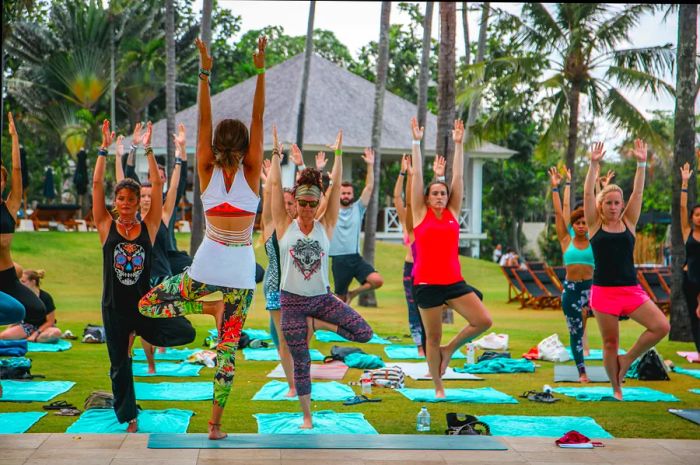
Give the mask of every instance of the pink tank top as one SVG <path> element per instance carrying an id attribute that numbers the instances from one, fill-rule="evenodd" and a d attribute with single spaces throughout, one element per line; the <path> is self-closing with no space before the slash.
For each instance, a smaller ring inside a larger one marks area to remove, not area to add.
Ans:
<path id="1" fill-rule="evenodd" d="M 460 265 L 458 257 L 459 235 L 459 223 L 448 209 L 444 209 L 440 219 L 436 217 L 432 209 L 428 208 L 426 216 L 420 224 L 414 228 L 414 233 L 416 248 L 421 260 L 415 260 L 414 267 L 414 284 L 419 285 L 423 284 L 440 285 L 453 284 L 462 280 Z"/>

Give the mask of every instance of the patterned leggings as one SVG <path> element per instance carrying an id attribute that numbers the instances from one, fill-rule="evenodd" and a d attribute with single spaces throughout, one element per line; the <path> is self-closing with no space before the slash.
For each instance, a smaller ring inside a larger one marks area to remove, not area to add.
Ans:
<path id="1" fill-rule="evenodd" d="M 591 280 L 570 282 L 565 280 L 563 284 L 562 303 L 562 308 L 565 315 L 570 337 L 570 346 L 579 374 L 585 374 L 585 366 L 583 350 L 584 321 L 590 314 L 589 306 L 590 290 L 592 284 Z"/>
<path id="2" fill-rule="evenodd" d="M 351 341 L 366 342 L 370 340 L 373 334 L 373 330 L 362 317 L 359 313 L 330 293 L 309 297 L 281 291 L 281 328 L 290 350 L 294 363 L 294 380 L 298 396 L 308 395 L 311 391 L 310 360 L 307 339 L 308 328 L 306 318 L 312 317 L 338 326 L 337 334 Z"/>
<path id="3" fill-rule="evenodd" d="M 224 408 L 230 393 L 235 373 L 235 354 L 241 334 L 252 299 L 254 289 L 238 289 L 206 284 L 194 280 L 185 272 L 166 279 L 159 285 L 148 292 L 139 302 L 139 310 L 143 315 L 153 318 L 169 318 L 192 314 L 202 314 L 203 302 L 196 300 L 217 291 L 223 292 L 224 310 L 222 321 L 222 327 L 218 328 L 219 338 L 217 348 L 217 369 L 214 379 L 214 402 Z"/>
<path id="4" fill-rule="evenodd" d="M 413 262 L 405 262 L 403 272 L 403 283 L 408 312 L 408 318 L 410 334 L 416 346 L 423 346 L 423 340 L 421 319 L 419 311 L 413 296 L 412 270 L 414 265 Z"/>

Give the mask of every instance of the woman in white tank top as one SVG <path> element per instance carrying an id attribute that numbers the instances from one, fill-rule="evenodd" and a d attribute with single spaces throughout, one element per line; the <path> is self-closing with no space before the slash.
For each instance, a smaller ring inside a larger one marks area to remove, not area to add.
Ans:
<path id="1" fill-rule="evenodd" d="M 273 127 L 273 146 L 272 167 L 268 181 L 271 185 L 273 219 L 279 244 L 281 276 L 280 280 L 281 330 L 294 360 L 294 381 L 303 414 L 303 421 L 299 428 L 308 429 L 313 427 L 310 406 L 310 362 L 307 339 L 309 328 L 331 330 L 351 341 L 366 342 L 374 335 L 372 329 L 360 315 L 330 292 L 328 277 L 328 254 L 331 237 L 337 221 L 340 205 L 340 187 L 342 175 L 342 131 L 339 132 L 334 146 L 335 158 L 331 174 L 331 181 L 325 213 L 317 221 L 316 216 L 322 194 L 321 174 L 317 169 L 306 168 L 297 179 L 294 192 L 298 216 L 294 220 L 286 213 L 281 182 L 280 158 L 282 151 L 277 139 L 276 127 Z M 301 155 L 295 144 L 291 149 Z"/>

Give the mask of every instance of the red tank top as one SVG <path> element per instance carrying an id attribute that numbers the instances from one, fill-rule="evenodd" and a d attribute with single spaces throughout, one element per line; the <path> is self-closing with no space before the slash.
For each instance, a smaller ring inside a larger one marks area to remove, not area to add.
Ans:
<path id="1" fill-rule="evenodd" d="M 458 257 L 459 237 L 459 223 L 448 209 L 444 209 L 440 219 L 436 217 L 432 209 L 428 208 L 426 216 L 422 222 L 414 228 L 415 243 L 420 259 L 415 261 L 414 268 L 414 284 L 418 285 L 423 284 L 440 285 L 453 284 L 462 280 L 460 265 Z"/>

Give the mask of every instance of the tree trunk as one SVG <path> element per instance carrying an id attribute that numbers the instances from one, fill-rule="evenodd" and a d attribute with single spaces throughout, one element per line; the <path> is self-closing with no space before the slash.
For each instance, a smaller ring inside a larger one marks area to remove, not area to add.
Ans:
<path id="1" fill-rule="evenodd" d="M 470 57 L 470 43 L 468 21 L 468 7 L 467 2 L 461 2 L 462 10 L 462 17 L 463 31 L 465 50 L 464 58 L 465 60 L 465 65 L 469 65 L 471 60 Z"/>
<path id="2" fill-rule="evenodd" d="M 426 2 L 426 7 L 423 24 L 423 35 L 422 46 L 421 63 L 419 79 L 419 87 L 417 107 L 417 119 L 419 127 L 425 126 L 427 114 L 427 102 L 428 84 L 431 74 L 429 62 L 431 47 L 431 35 L 433 11 L 434 2 Z M 421 141 L 421 153 L 425 154 L 425 136 Z"/>
<path id="3" fill-rule="evenodd" d="M 695 118 L 694 109 L 696 78 L 695 60 L 697 49 L 697 4 L 681 4 L 679 8 L 678 25 L 676 95 L 674 126 L 673 188 L 671 237 L 672 251 L 672 276 L 670 322 L 671 322 L 670 341 L 692 341 L 691 329 L 682 287 L 683 273 L 682 267 L 685 260 L 685 250 L 680 223 L 680 167 L 688 162 L 695 173 Z M 688 185 L 688 207 L 695 205 L 697 181 L 692 177 Z"/>
<path id="4" fill-rule="evenodd" d="M 172 171 L 174 164 L 174 156 L 175 146 L 171 135 L 176 132 L 176 127 L 175 123 L 176 115 L 176 88 L 175 29 L 175 15 L 174 0 L 166 0 L 165 5 L 166 59 L 166 81 L 165 86 L 166 108 L 166 138 L 167 144 L 166 165 L 168 174 Z"/>
<path id="5" fill-rule="evenodd" d="M 315 1 L 310 1 L 306 40 L 301 93 L 297 119 L 297 129 L 296 142 L 300 149 L 303 149 L 304 122 L 305 118 L 305 107 L 308 85 L 311 58 L 313 51 L 313 28 L 315 12 Z"/>
<path id="6" fill-rule="evenodd" d="M 490 2 L 484 2 L 482 9 L 482 16 L 480 25 L 477 49 L 477 55 L 474 64 L 484 62 L 486 43 L 488 23 L 490 12 Z M 467 141 L 470 134 L 470 129 L 477 119 L 480 109 L 481 94 L 477 94 L 474 99 L 470 104 L 467 122 Z M 465 158 L 465 166 L 467 161 Z"/>
<path id="7" fill-rule="evenodd" d="M 446 168 L 446 180 L 449 186 L 452 176 L 452 164 L 454 145 L 451 134 L 455 117 L 455 58 L 456 26 L 456 2 L 440 2 L 439 6 L 440 22 L 440 36 L 438 82 L 438 114 L 436 142 L 436 153 L 445 157 L 447 161 Z"/>
<path id="8" fill-rule="evenodd" d="M 117 132 L 118 130 L 116 119 L 116 75 L 115 71 L 116 65 L 115 63 L 116 59 L 116 43 L 114 25 L 115 18 L 112 12 L 110 12 L 110 87 L 110 115 L 111 127 L 113 131 Z M 87 212 L 83 212 L 84 217 Z"/>
<path id="9" fill-rule="evenodd" d="M 381 150 L 381 138 L 382 134 L 384 101 L 388 69 L 389 53 L 389 30 L 390 24 L 391 2 L 383 1 L 381 9 L 380 32 L 378 51 L 378 56 L 375 87 L 375 93 L 372 130 L 372 147 L 375 153 L 374 163 L 373 167 L 375 180 L 370 202 L 365 216 L 365 238 L 363 248 L 363 257 L 369 263 L 374 265 L 378 208 L 378 197 L 380 182 Z M 362 306 L 377 307 L 375 291 L 370 291 L 361 295 L 359 302 Z"/>
<path id="10" fill-rule="evenodd" d="M 575 171 L 574 167 L 578 136 L 578 119 L 580 96 L 580 82 L 572 81 L 570 90 L 567 97 L 569 106 L 569 125 L 565 161 L 567 169 L 571 170 L 572 175 Z M 576 178 L 572 176 L 570 190 L 573 203 L 575 203 L 576 195 Z"/>
<path id="11" fill-rule="evenodd" d="M 195 153 L 193 166 L 194 172 L 192 210 L 192 220 L 190 248 L 190 255 L 194 256 L 204 237 L 204 220 L 203 209 L 199 184 L 199 178 L 197 166 L 197 154 Z M 201 40 L 209 47 L 211 43 L 211 35 L 212 37 L 211 24 L 212 8 L 213 0 L 203 0 L 201 27 Z M 199 134 L 199 128 L 197 128 L 197 141 Z M 200 97 L 198 92 L 198 104 Z"/>

